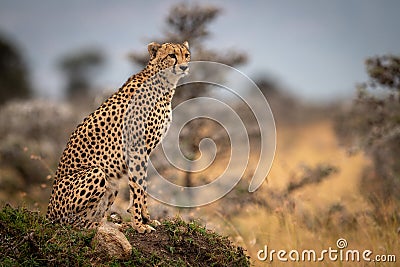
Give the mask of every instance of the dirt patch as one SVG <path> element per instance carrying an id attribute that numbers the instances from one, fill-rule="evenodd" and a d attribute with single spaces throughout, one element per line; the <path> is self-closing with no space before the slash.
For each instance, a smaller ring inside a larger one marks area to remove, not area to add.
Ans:
<path id="1" fill-rule="evenodd" d="M 145 235 L 135 233 L 132 229 L 127 229 L 126 236 L 136 251 L 142 255 L 146 255 L 152 258 L 160 259 L 162 263 L 177 264 L 181 264 L 191 266 L 245 266 L 249 264 L 248 258 L 241 247 L 235 247 L 227 237 L 223 237 L 207 229 L 196 222 L 185 222 L 178 218 L 163 221 L 156 231 Z"/>

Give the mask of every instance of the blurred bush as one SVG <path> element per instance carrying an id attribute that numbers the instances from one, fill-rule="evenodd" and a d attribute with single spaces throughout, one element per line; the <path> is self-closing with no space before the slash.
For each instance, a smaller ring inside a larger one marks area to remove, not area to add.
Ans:
<path id="1" fill-rule="evenodd" d="M 382 200 L 385 202 L 394 198 L 400 201 L 400 90 L 400 57 L 391 55 L 370 58 L 366 60 L 366 69 L 370 79 L 365 83 L 358 86 L 358 95 L 349 111 L 341 114 L 336 124 L 336 129 L 344 144 L 353 146 L 352 151 L 360 149 L 366 152 L 371 158 L 373 162 L 373 170 L 367 170 L 363 182 L 362 189 L 367 196 L 373 200 Z"/>
<path id="2" fill-rule="evenodd" d="M 69 105 L 65 104 L 48 102 L 41 100 L 29 100 L 25 101 L 11 101 L 0 107 L 0 187 L 9 191 L 17 191 L 26 188 L 26 185 L 32 185 L 45 182 L 47 176 L 51 175 L 57 163 L 60 154 L 74 124 L 76 124 L 79 117 Z"/>
<path id="3" fill-rule="evenodd" d="M 66 89 L 65 87 L 66 97 L 70 100 L 79 100 L 90 95 L 90 90 L 94 88 L 93 82 L 94 78 L 99 72 L 102 68 L 105 61 L 105 57 L 102 51 L 96 48 L 91 48 L 89 49 L 82 49 L 75 51 L 60 58 L 58 67 L 65 77 L 66 81 Z"/>

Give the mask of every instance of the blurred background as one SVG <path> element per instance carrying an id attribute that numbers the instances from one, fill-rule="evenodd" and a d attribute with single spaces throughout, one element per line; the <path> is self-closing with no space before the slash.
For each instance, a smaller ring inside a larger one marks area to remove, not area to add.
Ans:
<path id="1" fill-rule="evenodd" d="M 338 238 L 346 238 L 350 248 L 371 249 L 376 254 L 394 254 L 399 252 L 400 140 L 400 23 L 398 1 L 331 1 L 327 2 L 303 1 L 115 1 L 0 1 L 0 203 L 26 206 L 45 212 L 57 163 L 70 134 L 76 125 L 122 85 L 129 76 L 139 71 L 147 61 L 147 43 L 189 40 L 193 60 L 212 60 L 235 67 L 250 77 L 258 86 L 269 102 L 276 121 L 277 147 L 274 163 L 265 183 L 254 194 L 246 191 L 259 157 L 260 135 L 256 120 L 244 103 L 232 103 L 249 132 L 251 155 L 244 177 L 235 189 L 219 201 L 196 209 L 173 208 L 154 201 L 150 203 L 150 212 L 156 217 L 180 215 L 187 219 L 199 219 L 210 228 L 228 236 L 238 244 L 245 247 L 257 266 L 256 253 L 266 245 L 274 249 L 311 249 L 326 249 L 334 246 Z M 229 155 L 229 140 L 221 127 L 211 121 L 197 120 L 190 123 L 180 136 L 185 156 L 195 160 L 199 155 L 199 141 L 207 136 L 216 141 L 218 152 L 212 166 L 199 173 L 177 171 L 166 162 L 159 148 L 152 156 L 162 174 L 183 185 L 194 186 L 209 182 L 225 169 Z M 174 106 L 190 98 L 216 94 L 208 88 L 199 86 L 188 90 L 177 90 Z M 115 209 L 124 209 L 129 195 L 127 190 L 116 203 Z"/>

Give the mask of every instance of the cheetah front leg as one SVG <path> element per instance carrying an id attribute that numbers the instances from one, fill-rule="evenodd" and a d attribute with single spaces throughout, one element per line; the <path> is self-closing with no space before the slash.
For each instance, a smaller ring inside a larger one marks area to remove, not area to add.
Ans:
<path id="1" fill-rule="evenodd" d="M 130 199 L 130 205 L 128 211 L 131 217 L 131 223 L 132 227 L 140 233 L 150 232 L 156 230 L 150 225 L 145 223 L 151 222 L 150 223 L 154 222 L 151 221 L 147 210 L 146 189 L 145 181 L 147 170 L 147 166 L 148 156 L 144 153 L 139 152 L 146 152 L 140 149 L 137 152 L 137 150 L 133 153 L 131 153 L 132 157 L 130 157 L 129 164 L 129 177 Z M 154 223 L 154 226 L 156 226 L 160 223 Z"/>
<path id="2" fill-rule="evenodd" d="M 150 225 L 154 227 L 161 225 L 161 224 L 158 220 L 154 220 L 150 218 L 150 215 L 147 208 L 147 183 L 145 179 L 143 182 L 143 188 L 145 192 L 144 196 L 143 197 L 142 216 L 143 222 Z"/>

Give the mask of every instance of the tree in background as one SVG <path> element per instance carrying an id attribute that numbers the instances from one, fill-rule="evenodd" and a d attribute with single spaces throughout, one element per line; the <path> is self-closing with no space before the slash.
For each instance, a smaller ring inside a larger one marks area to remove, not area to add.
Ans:
<path id="1" fill-rule="evenodd" d="M 103 55 L 101 51 L 94 49 L 90 49 L 88 50 L 81 50 L 66 56 L 61 59 L 59 63 L 59 69 L 63 72 L 65 76 L 67 81 L 66 88 L 66 95 L 69 100 L 75 99 L 78 97 L 87 96 L 92 88 L 93 86 L 93 79 L 94 75 L 96 75 L 103 65 L 105 60 Z"/>
<path id="2" fill-rule="evenodd" d="M 368 82 L 358 86 L 358 96 L 349 114 L 343 114 L 337 126 L 338 132 L 345 141 L 356 142 L 358 147 L 367 152 L 371 157 L 373 161 L 373 171 L 370 171 L 365 175 L 363 189 L 368 197 L 373 197 L 373 200 L 380 199 L 387 201 L 394 198 L 400 200 L 400 89 L 400 57 L 390 55 L 385 56 L 370 58 L 366 60 L 366 69 L 370 78 Z"/>
<path id="3" fill-rule="evenodd" d="M 169 42 L 181 43 L 185 41 L 189 41 L 192 61 L 210 61 L 222 63 L 231 66 L 235 66 L 246 63 L 247 58 L 245 54 L 232 49 L 225 49 L 224 52 L 209 49 L 204 45 L 204 41 L 211 36 L 209 29 L 210 25 L 221 14 L 221 9 L 210 5 L 188 5 L 185 3 L 180 3 L 171 7 L 171 9 L 165 21 L 166 25 L 164 35 L 164 37 L 151 41 L 156 41 L 160 43 Z M 183 151 L 187 158 L 194 160 L 199 156 L 199 144 L 204 135 L 198 133 L 202 133 L 208 135 L 205 130 L 205 120 L 195 120 L 190 123 L 190 131 L 182 131 L 180 137 L 182 144 Z M 184 89 L 176 91 L 173 101 L 173 107 L 188 99 L 207 94 L 207 86 L 203 84 L 191 84 L 182 86 Z M 135 64 L 144 67 L 147 63 L 149 59 L 148 53 L 138 53 L 134 52 L 130 56 L 131 61 Z M 184 186 L 193 186 L 192 172 L 186 172 L 184 176 Z M 197 77 L 201 80 L 207 77 Z M 191 170 L 191 165 L 187 167 Z M 158 170 L 162 172 L 162 167 Z M 216 75 L 211 73 L 210 75 Z"/>
<path id="4" fill-rule="evenodd" d="M 6 102 L 11 99 L 18 98 L 27 98 L 31 96 L 32 92 L 28 77 L 28 69 L 20 53 L 15 45 L 11 42 L 3 37 L 0 37 L 0 105 Z"/>

